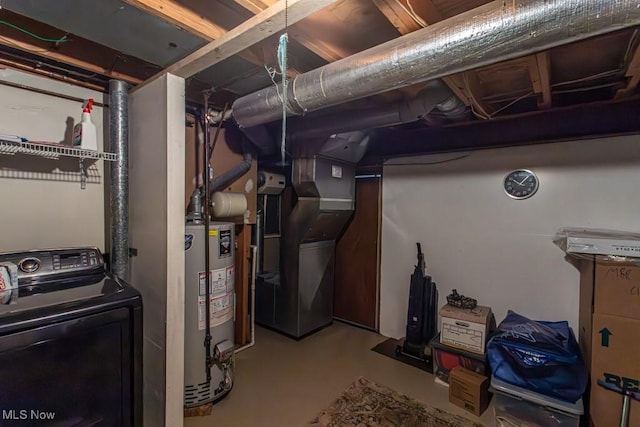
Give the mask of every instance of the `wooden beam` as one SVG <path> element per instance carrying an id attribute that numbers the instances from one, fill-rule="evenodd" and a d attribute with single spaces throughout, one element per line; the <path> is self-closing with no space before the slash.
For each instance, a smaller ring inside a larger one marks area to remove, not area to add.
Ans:
<path id="1" fill-rule="evenodd" d="M 289 30 L 290 36 L 302 45 L 326 61 L 331 62 L 341 59 L 348 55 L 336 49 L 333 45 L 322 40 L 307 31 L 303 24 L 292 26 Z M 257 14 L 278 2 L 278 0 L 233 0 L 239 5 L 251 12 Z"/>
<path id="2" fill-rule="evenodd" d="M 634 93 L 637 87 L 640 82 L 640 45 L 638 45 L 632 58 L 627 68 L 625 75 L 628 79 L 625 87 L 617 91 L 614 97 L 615 101 L 629 96 Z"/>
<path id="3" fill-rule="evenodd" d="M 219 38 L 226 34 L 227 30 L 188 8 L 172 0 L 122 0 L 126 3 L 162 20 L 177 26 L 182 29 L 203 39 L 210 42 Z M 265 64 L 265 60 L 257 53 L 249 49 L 239 53 L 239 56 L 251 63 L 262 68 Z M 292 76 L 298 75 L 298 72 L 293 72 Z"/>
<path id="4" fill-rule="evenodd" d="M 454 75 L 448 76 L 442 79 L 445 83 L 460 100 L 467 106 L 471 106 L 471 99 L 468 94 L 464 88 L 464 84 L 460 75 Z"/>
<path id="5" fill-rule="evenodd" d="M 280 1 L 231 30 L 218 39 L 197 50 L 183 59 L 168 67 L 160 73 L 143 83 L 142 86 L 166 73 L 172 74 L 185 78 L 190 77 L 250 47 L 285 28 L 285 14 L 288 14 L 288 24 L 292 25 L 319 10 L 335 2 L 337 0 L 290 0 L 287 7 L 285 0 Z"/>
<path id="6" fill-rule="evenodd" d="M 72 78 L 68 76 L 44 69 L 38 66 L 31 66 L 12 60 L 5 58 L 4 59 L 0 53 L 0 69 L 10 68 L 36 75 L 43 76 L 52 79 L 58 80 L 67 83 L 71 83 L 75 85 L 84 87 L 101 92 L 106 92 L 107 87 L 88 82 L 87 82 Z M 1 80 L 0 84 L 7 85 L 7 82 Z"/>
<path id="7" fill-rule="evenodd" d="M 481 84 L 477 75 L 474 71 L 468 71 L 466 72 L 444 77 L 443 80 L 457 97 L 461 99 L 467 106 L 473 107 L 477 115 L 484 116 L 493 112 L 495 110 L 491 106 L 481 100 L 482 95 Z"/>
<path id="8" fill-rule="evenodd" d="M 236 226 L 237 233 L 236 240 L 235 279 L 235 285 L 236 311 L 235 316 L 236 320 L 235 325 L 235 344 L 239 347 L 249 343 L 251 326 L 249 311 L 249 288 L 251 237 L 251 227 L 248 223 Z"/>
<path id="9" fill-rule="evenodd" d="M 68 65 L 85 70 L 90 74 L 97 74 L 111 78 L 118 79 L 134 84 L 138 84 L 161 69 L 155 65 L 83 38 L 73 34 L 67 34 L 68 41 L 63 43 L 53 43 L 36 39 L 14 28 L 7 26 L 0 26 L 0 46 L 6 46 L 8 54 L 15 59 L 14 53 L 21 56 L 16 51 L 26 52 L 40 58 L 44 58 L 43 62 L 48 62 L 53 66 Z M 2 8 L 0 12 L 0 20 L 11 23 L 22 28 L 27 28 L 35 34 L 52 39 L 57 39 L 65 35 L 64 31 Z M 35 61 L 18 59 L 20 63 L 31 64 Z"/>
<path id="10" fill-rule="evenodd" d="M 257 0 L 233 0 L 238 4 L 254 14 L 258 14 L 270 6 L 276 3 L 277 0 L 263 0 L 265 1 Z"/>
<path id="11" fill-rule="evenodd" d="M 549 109 L 552 105 L 552 99 L 550 77 L 550 67 L 549 56 L 547 52 L 544 52 L 528 57 L 530 75 L 534 93 L 539 94 L 538 105 L 540 109 Z"/>
<path id="12" fill-rule="evenodd" d="M 407 11 L 410 11 L 408 4 L 405 4 L 405 0 L 373 0 L 375 4 L 378 8 L 399 32 L 403 35 L 418 30 L 424 27 L 414 19 Z M 440 12 L 431 0 L 419 0 L 411 3 L 414 11 L 428 26 L 444 19 Z"/>
<path id="13" fill-rule="evenodd" d="M 168 22 L 204 39 L 210 41 L 219 38 L 226 33 L 226 29 L 221 27 L 188 8 L 173 0 L 122 0 L 126 3 L 149 14 Z"/>
<path id="14" fill-rule="evenodd" d="M 18 49 L 41 57 L 52 59 L 59 62 L 109 77 L 122 80 L 129 83 L 138 84 L 143 81 L 142 79 L 106 68 L 91 62 L 63 54 L 56 51 L 46 49 L 28 42 L 2 35 L 0 38 L 0 45 Z"/>

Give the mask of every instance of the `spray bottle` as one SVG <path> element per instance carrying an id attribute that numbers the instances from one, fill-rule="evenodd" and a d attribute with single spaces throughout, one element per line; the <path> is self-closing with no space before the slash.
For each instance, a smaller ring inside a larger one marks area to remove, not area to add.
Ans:
<path id="1" fill-rule="evenodd" d="M 73 137 L 73 146 L 77 148 L 92 150 L 98 150 L 97 139 L 97 134 L 95 125 L 91 122 L 91 112 L 93 108 L 93 99 L 84 100 L 81 122 L 74 126 Z"/>

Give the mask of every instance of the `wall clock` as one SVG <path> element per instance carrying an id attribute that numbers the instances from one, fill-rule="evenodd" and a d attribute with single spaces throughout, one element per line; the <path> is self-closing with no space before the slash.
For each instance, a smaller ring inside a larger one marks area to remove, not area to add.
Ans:
<path id="1" fill-rule="evenodd" d="M 538 177 L 532 172 L 530 170 L 520 169 L 509 173 L 504 179 L 504 183 L 503 184 L 505 193 L 510 197 L 517 200 L 527 199 L 533 196 L 538 189 L 539 185 Z"/>

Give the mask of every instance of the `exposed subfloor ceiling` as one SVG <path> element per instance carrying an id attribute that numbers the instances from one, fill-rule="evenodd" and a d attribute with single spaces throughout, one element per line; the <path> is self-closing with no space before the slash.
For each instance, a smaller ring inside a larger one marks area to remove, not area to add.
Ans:
<path id="1" fill-rule="evenodd" d="M 189 54 L 277 2 L 273 0 L 170 0 L 99 0 L 89 8 L 80 0 L 41 1 L 35 0 L 3 0 L 0 20 L 49 39 L 67 39 L 58 43 L 40 40 L 7 25 L 0 25 L 0 65 L 24 69 L 96 88 L 105 87 L 109 78 L 119 78 L 135 85 Z M 448 76 L 443 80 L 470 111 L 465 119 L 453 121 L 434 114 L 417 122 L 380 131 L 377 141 L 394 136 L 411 142 L 405 145 L 385 146 L 375 143 L 368 159 L 441 149 L 439 144 L 418 144 L 417 139 L 459 135 L 459 128 L 468 126 L 478 132 L 488 132 L 482 129 L 509 129 L 509 120 L 524 122 L 521 117 L 543 117 L 547 120 L 562 120 L 581 109 L 586 116 L 609 105 L 620 114 L 633 114 L 638 102 L 637 82 L 640 77 L 640 58 L 638 28 L 629 28 L 530 55 Z M 290 39 L 288 55 L 289 77 L 315 69 L 393 39 L 455 16 L 489 2 L 484 0 L 340 0 L 287 28 Z M 280 79 L 276 69 L 279 32 L 188 79 L 188 98 L 199 100 L 203 90 L 211 91 L 211 104 L 218 109 L 239 97 L 274 84 L 273 79 Z M 384 105 L 413 97 L 426 86 L 422 83 L 334 107 L 332 112 Z M 583 126 L 579 136 L 607 133 L 640 131 L 624 117 L 611 117 L 605 114 L 608 126 Z M 534 138 L 548 140 L 563 138 L 566 133 L 557 126 L 542 135 L 533 131 L 529 137 L 519 136 L 504 143 L 524 143 Z M 452 148 L 460 143 L 457 136 L 451 140 Z M 493 130 L 488 134 L 500 138 L 500 133 Z"/>

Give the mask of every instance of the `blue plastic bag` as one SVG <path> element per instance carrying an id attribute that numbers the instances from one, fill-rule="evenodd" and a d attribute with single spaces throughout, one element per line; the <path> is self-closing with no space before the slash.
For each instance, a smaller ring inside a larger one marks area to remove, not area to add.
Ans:
<path id="1" fill-rule="evenodd" d="M 574 335 L 567 322 L 548 322 L 531 320 L 510 310 L 487 344 L 487 355 L 493 376 L 505 382 L 554 398 L 569 402 L 575 402 L 584 394 L 588 380 L 588 373 Z"/>

